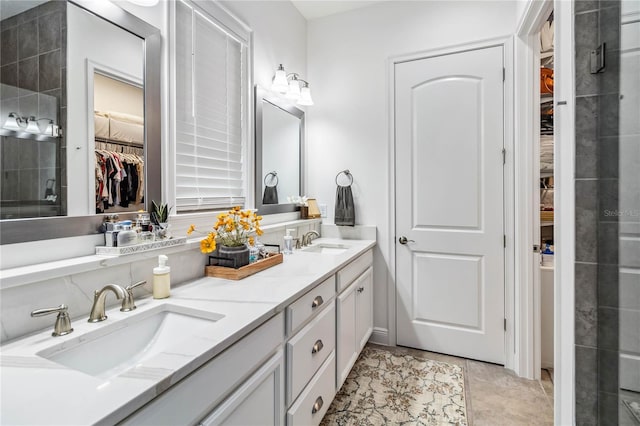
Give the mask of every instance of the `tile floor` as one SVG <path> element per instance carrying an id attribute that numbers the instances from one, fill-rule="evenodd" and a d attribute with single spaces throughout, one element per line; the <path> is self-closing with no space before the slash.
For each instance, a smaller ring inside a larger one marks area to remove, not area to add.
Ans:
<path id="1" fill-rule="evenodd" d="M 542 370 L 542 380 L 538 381 L 519 378 L 512 372 L 498 365 L 408 348 L 400 347 L 393 348 L 371 344 L 371 346 L 401 354 L 408 354 L 451 363 L 462 366 L 465 370 L 465 378 L 467 405 L 467 412 L 470 426 L 508 426 L 522 426 L 553 425 L 553 390 L 552 373 L 546 370 Z"/>

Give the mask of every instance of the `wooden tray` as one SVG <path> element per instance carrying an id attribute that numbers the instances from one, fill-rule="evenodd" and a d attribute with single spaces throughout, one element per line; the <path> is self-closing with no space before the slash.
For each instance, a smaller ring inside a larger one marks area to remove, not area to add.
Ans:
<path id="1" fill-rule="evenodd" d="M 205 276 L 210 277 L 215 277 L 235 280 L 239 280 L 256 273 L 283 262 L 283 253 L 268 253 L 266 258 L 261 259 L 255 262 L 236 269 L 231 267 L 217 266 L 218 265 L 209 266 L 205 266 Z"/>
<path id="2" fill-rule="evenodd" d="M 541 221 L 550 222 L 554 221 L 554 211 L 541 211 L 540 214 L 540 219 Z"/>

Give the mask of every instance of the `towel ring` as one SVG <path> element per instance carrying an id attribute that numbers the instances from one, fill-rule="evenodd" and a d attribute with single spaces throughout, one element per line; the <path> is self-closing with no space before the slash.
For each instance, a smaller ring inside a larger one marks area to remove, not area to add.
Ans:
<path id="1" fill-rule="evenodd" d="M 263 181 L 266 187 L 276 187 L 278 184 L 279 180 L 277 176 L 277 172 L 275 171 L 273 171 L 266 174 L 264 179 Z M 275 184 L 270 186 L 271 185 L 267 184 L 267 180 L 270 176 L 272 177 L 271 181 L 275 180 Z"/>
<path id="2" fill-rule="evenodd" d="M 353 182 L 353 176 L 348 169 L 342 171 L 337 174 L 335 179 L 336 185 L 341 186 L 351 186 L 351 185 Z M 347 178 L 348 177 L 350 181 L 349 181 L 348 185 L 340 185 L 338 182 L 339 177 L 344 174 Z"/>

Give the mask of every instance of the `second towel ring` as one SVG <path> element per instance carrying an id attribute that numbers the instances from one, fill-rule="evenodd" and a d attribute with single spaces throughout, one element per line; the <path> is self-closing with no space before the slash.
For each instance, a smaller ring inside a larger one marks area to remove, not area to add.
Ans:
<path id="1" fill-rule="evenodd" d="M 335 179 L 336 185 L 341 186 L 350 186 L 353 182 L 353 176 L 348 169 L 341 171 L 337 174 Z M 338 182 L 338 178 L 344 174 L 350 180 L 348 184 L 349 185 L 340 185 Z"/>
<path id="2" fill-rule="evenodd" d="M 266 174 L 265 177 L 263 181 L 266 187 L 274 187 L 278 185 L 279 181 L 278 177 L 277 176 L 277 172 L 275 171 L 273 171 Z M 267 180 L 270 176 L 272 177 L 271 181 L 275 180 L 275 184 L 274 184 L 270 186 L 267 182 Z"/>

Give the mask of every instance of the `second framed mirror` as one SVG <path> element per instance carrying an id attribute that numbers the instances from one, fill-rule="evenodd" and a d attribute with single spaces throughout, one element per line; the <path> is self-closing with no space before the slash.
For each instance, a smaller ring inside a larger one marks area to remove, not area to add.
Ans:
<path id="1" fill-rule="evenodd" d="M 299 207 L 287 201 L 288 197 L 300 196 L 305 194 L 304 180 L 304 154 L 305 112 L 287 101 L 272 95 L 263 88 L 256 86 L 255 99 L 255 150 L 256 154 L 255 179 L 255 205 L 261 215 L 296 211 Z"/>

